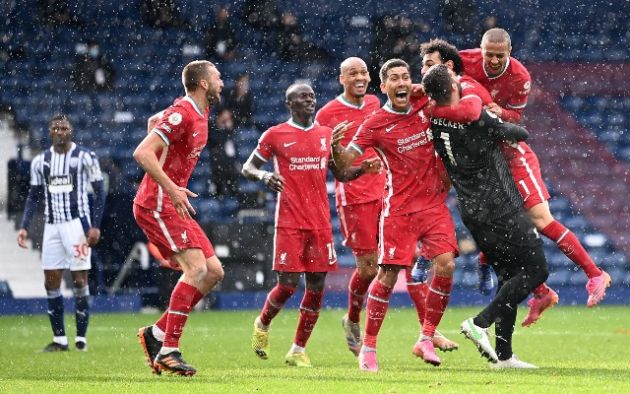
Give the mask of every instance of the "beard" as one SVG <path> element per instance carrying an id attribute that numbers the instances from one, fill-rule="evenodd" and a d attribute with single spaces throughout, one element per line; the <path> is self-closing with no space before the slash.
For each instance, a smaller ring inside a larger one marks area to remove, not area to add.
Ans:
<path id="1" fill-rule="evenodd" d="M 209 104 L 213 106 L 214 105 L 218 104 L 221 102 L 221 98 L 220 93 L 214 90 L 208 90 L 206 97 Z"/>

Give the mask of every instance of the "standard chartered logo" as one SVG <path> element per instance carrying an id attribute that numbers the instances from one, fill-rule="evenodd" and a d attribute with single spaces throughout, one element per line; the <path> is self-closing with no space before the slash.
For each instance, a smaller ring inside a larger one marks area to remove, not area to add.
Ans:
<path id="1" fill-rule="evenodd" d="M 326 169 L 327 165 L 327 158 L 324 156 L 305 156 L 301 157 L 290 157 L 289 171 L 306 171 Z"/>

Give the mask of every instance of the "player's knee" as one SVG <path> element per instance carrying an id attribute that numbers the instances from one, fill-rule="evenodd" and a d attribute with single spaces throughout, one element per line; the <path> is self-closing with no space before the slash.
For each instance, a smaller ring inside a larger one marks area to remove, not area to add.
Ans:
<path id="1" fill-rule="evenodd" d="M 551 223 L 555 220 L 554 219 L 548 207 L 544 204 L 538 204 L 528 210 L 528 214 L 532 222 L 537 230 L 541 231 Z"/>
<path id="2" fill-rule="evenodd" d="M 207 278 L 209 282 L 214 283 L 218 282 L 223 280 L 224 276 L 224 272 L 223 267 L 219 264 L 210 264 L 207 271 Z"/>
<path id="3" fill-rule="evenodd" d="M 376 266 L 363 266 L 359 268 L 358 269 L 358 273 L 362 280 L 370 280 L 377 276 L 378 270 Z"/>
<path id="4" fill-rule="evenodd" d="M 398 274 L 400 270 L 400 266 L 395 266 L 392 265 L 388 266 L 383 266 L 383 269 L 380 270 L 378 274 L 378 280 L 384 285 L 390 287 L 394 286 L 398 278 Z"/>
<path id="5" fill-rule="evenodd" d="M 73 288 L 75 289 L 82 288 L 87 286 L 86 280 L 82 278 L 77 278 L 73 279 Z"/>
<path id="6" fill-rule="evenodd" d="M 450 257 L 443 257 L 441 258 L 436 258 L 434 262 L 435 270 L 436 275 L 441 276 L 452 276 L 455 269 L 455 262 L 454 258 Z"/>
<path id="7" fill-rule="evenodd" d="M 191 266 L 186 275 L 187 276 L 197 283 L 204 283 L 208 274 L 208 269 L 205 264 L 196 264 L 192 266 Z"/>

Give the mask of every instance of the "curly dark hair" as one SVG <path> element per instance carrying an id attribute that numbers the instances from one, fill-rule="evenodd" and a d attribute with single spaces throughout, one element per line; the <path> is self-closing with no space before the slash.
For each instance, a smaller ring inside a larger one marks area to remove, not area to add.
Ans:
<path id="1" fill-rule="evenodd" d="M 453 71 L 459 76 L 463 71 L 463 64 L 456 47 L 445 40 L 441 39 L 433 39 L 428 42 L 421 44 L 420 54 L 423 56 L 431 53 L 438 52 L 443 64 L 450 60 L 453 62 Z"/>

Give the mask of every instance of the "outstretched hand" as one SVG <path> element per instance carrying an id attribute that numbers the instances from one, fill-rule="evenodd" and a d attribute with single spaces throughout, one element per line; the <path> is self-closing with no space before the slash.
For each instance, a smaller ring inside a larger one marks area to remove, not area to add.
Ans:
<path id="1" fill-rule="evenodd" d="M 197 194 L 194 193 L 186 188 L 182 187 L 177 187 L 169 192 L 169 196 L 178 215 L 184 219 L 191 219 L 196 213 L 193 207 L 189 201 L 187 197 L 197 197 Z"/>
<path id="2" fill-rule="evenodd" d="M 364 161 L 361 163 L 361 167 L 362 171 L 366 174 L 373 174 L 380 173 L 382 168 L 382 163 L 380 159 L 378 158 L 373 158 Z"/>

